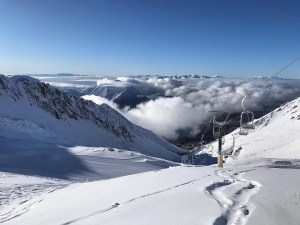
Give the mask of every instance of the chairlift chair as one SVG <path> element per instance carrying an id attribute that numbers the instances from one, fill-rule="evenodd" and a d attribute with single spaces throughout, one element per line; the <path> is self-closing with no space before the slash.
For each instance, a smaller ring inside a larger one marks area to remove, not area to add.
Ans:
<path id="1" fill-rule="evenodd" d="M 241 113 L 240 120 L 240 129 L 239 134 L 242 135 L 248 135 L 249 131 L 249 129 L 254 129 L 254 113 L 249 111 L 245 111 Z"/>
<path id="2" fill-rule="evenodd" d="M 217 139 L 222 133 L 221 132 L 221 127 L 217 126 L 213 126 L 213 137 Z"/>
<path id="3" fill-rule="evenodd" d="M 241 128 L 250 129 L 254 129 L 254 113 L 249 111 L 245 111 L 241 113 L 240 120 L 240 126 Z"/>
<path id="4" fill-rule="evenodd" d="M 248 135 L 248 130 L 250 129 L 246 128 L 240 127 L 239 134 L 242 135 Z"/>

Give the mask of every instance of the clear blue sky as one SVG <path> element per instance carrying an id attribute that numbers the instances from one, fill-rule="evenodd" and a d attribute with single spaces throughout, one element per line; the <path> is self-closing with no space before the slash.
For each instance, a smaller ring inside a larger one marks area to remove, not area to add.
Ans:
<path id="1" fill-rule="evenodd" d="M 283 0 L 262 1 L 256 0 L 202 0 L 194 1 L 184 0 L 180 1 L 174 0 L 0 0 L 0 73 L 15 74 L 68 72 L 82 74 L 108 75 L 151 74 L 186 74 L 219 75 L 231 77 L 239 77 L 262 75 L 271 75 L 290 61 L 300 55 L 300 0 Z M 300 77 L 300 62 L 284 73 L 292 77 Z"/>

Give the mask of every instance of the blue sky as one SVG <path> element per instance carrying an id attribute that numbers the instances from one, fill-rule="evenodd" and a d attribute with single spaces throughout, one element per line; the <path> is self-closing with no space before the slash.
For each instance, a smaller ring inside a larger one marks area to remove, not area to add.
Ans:
<path id="1" fill-rule="evenodd" d="M 51 73 L 67 72 L 81 74 L 104 75 L 155 74 L 186 74 L 219 75 L 230 77 L 250 77 L 259 75 L 266 76 L 273 74 L 289 62 L 300 55 L 300 1 L 294 0 L 279 1 L 233 0 L 180 1 L 174 0 L 34 0 L 0 0 L 0 73 L 10 74 Z M 300 77 L 300 61 L 283 73 L 285 77 Z"/>

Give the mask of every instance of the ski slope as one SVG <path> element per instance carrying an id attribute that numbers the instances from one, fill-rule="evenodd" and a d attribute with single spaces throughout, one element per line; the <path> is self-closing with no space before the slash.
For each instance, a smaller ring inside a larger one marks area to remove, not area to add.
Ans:
<path id="1" fill-rule="evenodd" d="M 225 142 L 222 148 L 225 155 L 231 156 L 226 161 L 230 161 L 238 159 L 254 159 L 265 158 L 300 159 L 300 150 L 298 146 L 300 146 L 300 97 L 283 105 L 259 119 L 255 121 L 255 130 L 249 130 L 249 135 L 240 135 L 238 129 L 225 136 Z M 205 152 L 216 156 L 217 154 L 218 143 L 216 141 L 206 146 L 204 150 L 196 153 L 196 154 Z M 233 146 L 233 139 L 235 139 L 235 144 L 232 154 L 228 153 Z"/>
<path id="2" fill-rule="evenodd" d="M 51 163 L 51 155 L 55 157 L 59 157 L 59 150 L 52 152 L 47 156 L 44 152 L 44 157 L 49 159 L 37 159 L 33 157 L 37 155 L 32 149 L 32 159 L 23 154 L 23 160 L 30 160 L 26 163 L 34 164 L 34 168 L 20 169 L 20 156 L 16 155 L 15 162 L 18 162 L 18 169 L 14 168 L 11 160 L 9 161 L 10 169 L 3 167 L 5 157 L 1 159 L 0 186 L 0 222 L 10 220 L 29 211 L 45 197 L 54 191 L 73 184 L 98 180 L 107 180 L 113 178 L 150 171 L 155 171 L 178 165 L 177 163 L 151 157 L 138 153 L 119 149 L 98 147 L 90 147 L 76 146 L 66 150 L 84 166 L 85 170 L 80 170 L 77 164 L 71 163 L 64 158 L 65 167 L 59 167 L 58 162 Z M 37 166 L 41 170 L 40 173 L 36 173 Z M 31 142 L 33 147 L 36 143 Z"/>
<path id="3" fill-rule="evenodd" d="M 18 206 L 17 214 L 12 214 L 10 219 L 2 220 L 3 224 L 106 224 L 117 225 L 122 224 L 126 225 L 135 224 L 143 225 L 150 224 L 172 224 L 176 225 L 189 224 L 245 224 L 284 225 L 288 224 L 297 225 L 300 220 L 299 212 L 300 208 L 300 184 L 296 178 L 300 176 L 300 161 L 293 161 L 294 168 L 274 168 L 271 160 L 261 160 L 259 161 L 245 161 L 238 164 L 228 164 L 223 170 L 214 166 L 202 167 L 189 166 L 191 167 L 180 166 L 162 170 L 121 177 L 107 180 L 73 184 L 31 200 Z"/>
<path id="4" fill-rule="evenodd" d="M 168 224 L 177 225 L 211 224 L 218 225 L 229 224 L 300 225 L 300 181 L 300 153 L 299 149 L 300 129 L 300 98 L 284 105 L 255 122 L 257 127 L 246 136 L 239 135 L 238 130 L 226 136 L 223 148 L 226 161 L 223 168 L 218 168 L 214 165 L 208 166 L 188 166 L 149 156 L 137 151 L 133 152 L 114 146 L 90 146 L 78 145 L 64 146 L 56 144 L 52 136 L 58 133 L 49 132 L 49 127 L 42 126 L 36 121 L 2 114 L 0 132 L 1 139 L 0 208 L 0 222 L 4 224 L 30 224 L 35 225 L 46 224 L 73 224 L 144 225 L 153 224 L 164 225 Z M 216 154 L 217 143 L 213 143 L 197 154 L 206 153 Z M 235 146 L 232 146 L 232 137 L 235 137 Z"/>

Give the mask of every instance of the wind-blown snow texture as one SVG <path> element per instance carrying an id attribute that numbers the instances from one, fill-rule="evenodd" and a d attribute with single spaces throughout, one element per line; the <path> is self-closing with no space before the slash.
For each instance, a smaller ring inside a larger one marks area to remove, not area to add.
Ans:
<path id="1" fill-rule="evenodd" d="M 19 133 L 18 135 L 25 135 L 29 138 L 67 146 L 75 146 L 79 145 L 84 146 L 115 147 L 140 152 L 151 156 L 163 158 L 171 160 L 178 161 L 179 157 L 173 152 L 180 152 L 181 150 L 151 132 L 133 124 L 120 114 L 106 104 L 103 104 L 99 106 L 90 101 L 72 96 L 52 87 L 33 78 L 22 76 L 7 77 L 2 75 L 0 77 L 0 119 L 4 121 L 0 126 L 0 134 L 1 138 L 8 138 L 9 134 L 8 130 L 12 132 Z M 2 152 L 6 148 L 2 145 L 1 148 Z M 15 133 L 12 137 L 17 138 Z"/>

